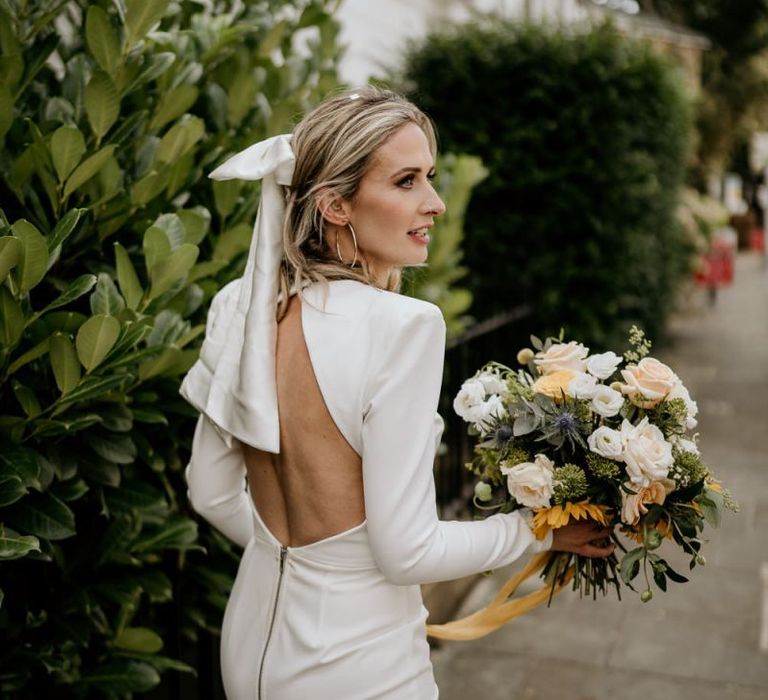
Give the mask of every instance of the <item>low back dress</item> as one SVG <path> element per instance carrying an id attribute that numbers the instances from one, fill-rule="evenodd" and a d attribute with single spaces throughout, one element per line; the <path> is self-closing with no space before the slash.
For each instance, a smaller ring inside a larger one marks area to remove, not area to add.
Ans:
<path id="1" fill-rule="evenodd" d="M 223 620 L 221 646 L 222 677 L 228 700 L 432 700 L 438 697 L 425 632 L 426 614 L 419 584 L 453 579 L 506 565 L 525 553 L 549 549 L 552 537 L 537 541 L 521 511 L 472 522 L 438 520 L 432 467 L 444 426 L 437 410 L 443 371 L 445 325 L 440 310 L 432 304 L 345 279 L 306 287 L 301 294 L 302 328 L 313 371 L 328 410 L 339 431 L 362 459 L 365 519 L 359 526 L 305 546 L 285 547 L 267 529 L 247 492 L 246 471 L 241 445 L 236 440 L 229 448 L 205 414 L 198 421 L 186 475 L 192 507 L 232 540 L 245 548 Z M 209 313 L 205 339 L 211 347 L 227 342 L 221 331 L 238 298 L 237 280 L 217 293 Z"/>

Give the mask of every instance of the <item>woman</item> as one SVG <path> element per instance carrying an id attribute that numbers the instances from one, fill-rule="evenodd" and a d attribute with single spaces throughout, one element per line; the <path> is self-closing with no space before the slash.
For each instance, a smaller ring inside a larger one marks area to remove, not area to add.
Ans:
<path id="1" fill-rule="evenodd" d="M 424 629 L 426 616 L 418 584 L 455 578 L 505 565 L 525 553 L 551 548 L 604 557 L 612 548 L 598 545 L 607 532 L 582 523 L 564 528 L 538 543 L 521 513 L 499 514 L 479 522 L 442 522 L 437 519 L 432 468 L 443 425 L 436 412 L 442 376 L 445 326 L 437 306 L 397 294 L 401 267 L 425 263 L 430 229 L 445 207 L 433 188 L 435 137 L 430 121 L 415 107 L 395 93 L 368 88 L 334 97 L 306 116 L 292 133 L 254 145 L 217 169 L 211 177 L 263 179 L 261 204 L 245 275 L 220 291 L 212 302 L 201 358 L 185 379 L 182 394 L 201 411 L 187 474 L 192 507 L 245 549 L 223 622 L 221 652 L 224 685 L 229 699 L 297 700 L 301 698 L 423 700 L 437 697 Z"/>

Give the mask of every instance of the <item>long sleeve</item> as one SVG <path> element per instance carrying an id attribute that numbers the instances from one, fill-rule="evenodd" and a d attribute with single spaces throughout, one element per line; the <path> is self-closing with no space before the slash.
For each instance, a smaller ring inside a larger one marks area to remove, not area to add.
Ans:
<path id="1" fill-rule="evenodd" d="M 453 579 L 505 565 L 527 552 L 541 551 L 550 547 L 551 537 L 539 543 L 521 513 L 498 514 L 481 521 L 440 521 L 437 516 L 433 469 L 435 453 L 435 418 L 442 379 L 445 338 L 445 324 L 438 308 L 420 302 L 415 312 L 410 305 L 406 317 L 397 319 L 396 328 L 382 328 L 374 345 L 362 432 L 365 505 L 370 542 L 377 563 L 388 580 L 403 585 Z"/>
<path id="2" fill-rule="evenodd" d="M 201 413 L 195 429 L 190 460 L 184 472 L 188 486 L 188 497 L 193 509 L 236 544 L 245 547 L 253 533 L 253 514 L 249 495 L 246 490 L 246 472 L 240 445 L 234 440 L 232 447 L 228 447 L 207 417 Z"/>

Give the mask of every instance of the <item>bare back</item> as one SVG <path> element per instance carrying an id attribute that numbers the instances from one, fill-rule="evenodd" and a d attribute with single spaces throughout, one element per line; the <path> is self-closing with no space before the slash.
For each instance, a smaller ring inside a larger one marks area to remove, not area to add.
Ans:
<path id="1" fill-rule="evenodd" d="M 286 546 L 302 546 L 347 530 L 363 522 L 365 518 L 361 459 L 341 434 L 327 409 L 314 374 L 302 330 L 300 298 L 294 296 L 285 315 L 278 325 L 276 370 L 281 452 L 277 455 L 243 445 L 250 492 L 259 515 L 275 537 Z"/>

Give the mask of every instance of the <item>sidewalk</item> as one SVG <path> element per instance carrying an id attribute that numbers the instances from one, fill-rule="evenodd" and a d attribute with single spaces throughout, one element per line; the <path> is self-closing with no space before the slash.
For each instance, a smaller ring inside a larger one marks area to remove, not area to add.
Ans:
<path id="1" fill-rule="evenodd" d="M 477 698 L 484 700 L 768 700 L 768 647 L 768 633 L 768 583 L 761 580 L 761 570 L 768 567 L 768 273 L 755 255 L 740 255 L 733 287 L 720 291 L 715 308 L 708 308 L 701 290 L 693 292 L 684 311 L 671 321 L 669 346 L 654 354 L 677 370 L 699 405 L 700 446 L 705 460 L 741 503 L 739 515 L 725 511 L 721 528 L 702 549 L 708 564 L 693 570 L 689 584 L 673 584 L 666 594 L 656 591 L 653 601 L 644 604 L 628 589 L 621 603 L 614 598 L 581 600 L 570 590 L 556 597 L 550 609 L 539 608 L 485 638 L 472 642 L 442 642 L 432 655 L 442 700 Z M 465 602 L 459 615 L 467 614 L 485 604 L 516 567 L 509 567 L 482 581 Z M 668 555 L 669 562 L 681 573 L 688 573 L 687 560 Z"/>

